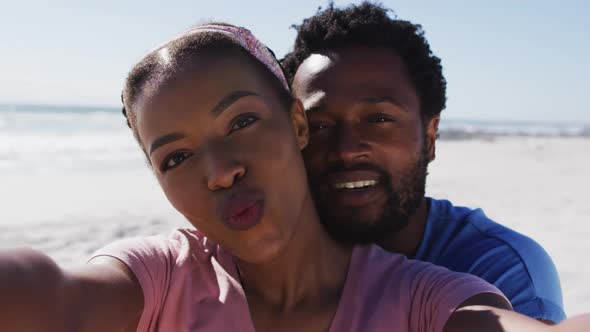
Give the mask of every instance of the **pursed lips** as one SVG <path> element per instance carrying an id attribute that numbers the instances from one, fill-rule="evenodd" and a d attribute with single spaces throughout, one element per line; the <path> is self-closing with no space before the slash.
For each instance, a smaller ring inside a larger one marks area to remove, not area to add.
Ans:
<path id="1" fill-rule="evenodd" d="M 253 227 L 259 223 L 263 213 L 264 205 L 264 195 L 261 191 L 253 190 L 248 190 L 237 193 L 235 193 L 225 198 L 220 205 L 217 210 L 218 215 L 223 222 L 231 228 L 237 230 L 246 230 Z"/>

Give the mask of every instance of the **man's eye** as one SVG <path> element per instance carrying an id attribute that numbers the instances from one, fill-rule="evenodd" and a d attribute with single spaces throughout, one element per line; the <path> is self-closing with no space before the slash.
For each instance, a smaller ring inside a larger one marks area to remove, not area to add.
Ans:
<path id="1" fill-rule="evenodd" d="M 368 118 L 369 122 L 374 123 L 394 122 L 395 122 L 395 119 L 388 115 L 382 114 L 377 114 L 372 116 L 371 116 Z"/>
<path id="2" fill-rule="evenodd" d="M 165 172 L 174 168 L 178 166 L 193 154 L 189 153 L 191 152 L 177 152 L 169 156 L 162 162 L 161 169 L 162 172 Z"/>
<path id="3" fill-rule="evenodd" d="M 230 129 L 230 133 L 244 128 L 249 126 L 255 122 L 259 119 L 256 115 L 252 114 L 248 114 L 244 115 L 239 116 L 234 120 Z"/>
<path id="4" fill-rule="evenodd" d="M 327 123 L 317 122 L 310 122 L 309 124 L 310 130 L 315 131 L 327 129 L 331 126 Z"/>

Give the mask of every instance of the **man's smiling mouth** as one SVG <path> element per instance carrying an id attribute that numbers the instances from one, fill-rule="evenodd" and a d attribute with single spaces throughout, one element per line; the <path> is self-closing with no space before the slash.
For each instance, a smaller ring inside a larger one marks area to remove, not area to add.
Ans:
<path id="1" fill-rule="evenodd" d="M 355 189 L 369 187 L 378 184 L 378 180 L 366 180 L 362 181 L 360 181 L 344 182 L 336 183 L 332 186 L 336 189 Z"/>

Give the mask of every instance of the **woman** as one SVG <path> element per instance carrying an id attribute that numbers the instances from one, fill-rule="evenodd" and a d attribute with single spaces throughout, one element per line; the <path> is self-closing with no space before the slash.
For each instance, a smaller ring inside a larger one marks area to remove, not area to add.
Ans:
<path id="1" fill-rule="evenodd" d="M 476 278 L 385 252 L 375 246 L 343 246 L 333 241 L 321 227 L 308 188 L 300 151 L 307 143 L 308 129 L 301 103 L 292 99 L 278 63 L 269 50 L 244 29 L 222 24 L 209 24 L 192 29 L 150 52 L 130 71 L 123 94 L 124 113 L 159 182 L 172 205 L 198 229 L 179 229 L 168 236 L 124 240 L 100 249 L 85 268 L 65 272 L 43 255 L 30 251 L 13 251 L 0 254 L 0 325 L 7 331 L 370 331 L 439 331 L 482 326 L 499 330 L 506 327 L 543 329 L 545 325 L 508 311 L 510 305 L 495 288 Z M 470 305 L 489 305 L 476 308 Z"/>

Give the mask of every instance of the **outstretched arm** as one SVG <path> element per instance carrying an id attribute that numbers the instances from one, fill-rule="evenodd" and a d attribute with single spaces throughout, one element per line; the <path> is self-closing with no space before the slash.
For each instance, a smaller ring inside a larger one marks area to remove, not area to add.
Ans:
<path id="1" fill-rule="evenodd" d="M 580 316 L 563 322 L 557 325 L 553 325 L 547 324 L 515 312 L 504 304 L 500 303 L 501 297 L 494 294 L 480 294 L 464 302 L 450 317 L 445 326 L 445 332 L 473 331 L 490 332 L 509 332 L 513 331 L 522 332 L 578 332 L 587 331 L 590 324 L 590 315 Z"/>
<path id="2" fill-rule="evenodd" d="M 5 331 L 134 331 L 143 307 L 143 297 L 141 289 L 133 275 L 123 263 L 111 258 L 94 259 L 92 263 L 76 270 L 64 271 L 50 258 L 43 254 L 30 249 L 0 250 L 0 315 L 0 325 Z"/>

